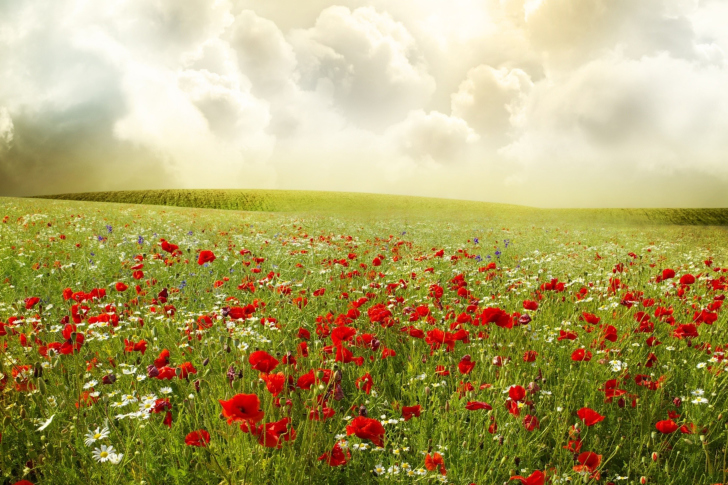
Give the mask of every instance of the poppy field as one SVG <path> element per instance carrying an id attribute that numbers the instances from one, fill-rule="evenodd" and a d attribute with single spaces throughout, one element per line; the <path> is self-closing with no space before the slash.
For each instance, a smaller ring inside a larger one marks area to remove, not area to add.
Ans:
<path id="1" fill-rule="evenodd" d="M 600 224 L 536 214 L 517 218 L 497 214 L 444 221 L 426 217 L 378 217 L 260 213 L 120 204 L 2 198 L 0 210 L 0 484 L 121 484 L 451 483 L 460 484 L 728 484 L 727 321 L 724 298 L 728 290 L 727 229 L 716 227 Z"/>

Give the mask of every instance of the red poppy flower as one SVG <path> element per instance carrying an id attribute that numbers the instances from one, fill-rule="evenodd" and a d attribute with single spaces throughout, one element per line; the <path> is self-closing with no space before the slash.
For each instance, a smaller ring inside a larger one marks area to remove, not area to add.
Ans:
<path id="1" fill-rule="evenodd" d="M 301 375 L 296 382 L 296 386 L 301 389 L 306 390 L 310 390 L 313 385 L 314 385 L 316 380 L 313 368 L 310 371 L 305 374 Z"/>
<path id="2" fill-rule="evenodd" d="M 200 430 L 191 432 L 186 436 L 185 441 L 186 446 L 206 447 L 210 440 L 210 434 L 206 430 L 202 429 Z"/>
<path id="3" fill-rule="evenodd" d="M 515 386 L 511 386 L 509 389 L 509 396 L 512 400 L 517 402 L 522 401 L 525 397 L 525 389 L 521 386 L 517 385 Z"/>
<path id="4" fill-rule="evenodd" d="M 662 270 L 662 280 L 666 280 L 669 279 L 674 278 L 676 274 L 674 270 L 669 268 Z"/>
<path id="5" fill-rule="evenodd" d="M 575 340 L 578 336 L 579 335 L 575 332 L 571 331 L 565 332 L 564 330 L 560 330 L 560 333 L 558 338 L 556 340 L 561 341 L 565 339 L 571 340 Z"/>
<path id="6" fill-rule="evenodd" d="M 440 365 L 437 365 L 436 368 L 435 373 L 439 375 L 445 376 L 449 376 L 450 375 L 450 371 L 444 366 Z"/>
<path id="7" fill-rule="evenodd" d="M 692 324 L 680 324 L 673 332 L 673 337 L 680 339 L 687 338 L 685 337 L 691 338 L 695 338 L 699 336 L 696 325 Z"/>
<path id="8" fill-rule="evenodd" d="M 36 305 L 40 300 L 40 298 L 38 297 L 29 297 L 24 300 L 25 306 L 26 309 L 30 309 Z"/>
<path id="9" fill-rule="evenodd" d="M 583 321 L 592 325 L 596 325 L 600 322 L 601 318 L 593 314 L 586 312 L 582 312 L 582 314 L 579 319 Z"/>
<path id="10" fill-rule="evenodd" d="M 167 349 L 163 349 L 160 353 L 157 359 L 155 359 L 154 363 L 155 367 L 160 368 L 164 367 L 169 364 L 169 359 L 170 353 Z"/>
<path id="11" fill-rule="evenodd" d="M 538 355 L 537 351 L 529 350 L 524 353 L 523 357 L 523 361 L 526 362 L 534 362 L 535 360 Z"/>
<path id="12" fill-rule="evenodd" d="M 434 453 L 431 455 L 428 453 L 425 458 L 425 466 L 428 471 L 432 471 L 438 469 L 439 473 L 443 476 L 447 474 L 444 462 L 442 455 L 438 453 Z"/>
<path id="13" fill-rule="evenodd" d="M 590 361 L 593 355 L 591 351 L 586 351 L 585 349 L 579 348 L 574 351 L 571 356 L 571 360 L 574 361 Z"/>
<path id="14" fill-rule="evenodd" d="M 249 362 L 253 369 L 257 370 L 263 373 L 269 373 L 277 367 L 279 363 L 279 361 L 265 351 L 260 350 L 254 352 L 250 354 L 249 358 Z"/>
<path id="15" fill-rule="evenodd" d="M 166 252 L 170 253 L 174 253 L 175 251 L 179 249 L 178 245 L 172 244 L 167 241 L 164 239 L 160 239 L 161 248 Z"/>
<path id="16" fill-rule="evenodd" d="M 165 366 L 163 367 L 158 369 L 158 373 L 156 377 L 157 379 L 164 380 L 168 380 L 172 379 L 176 376 L 176 372 L 174 368 L 169 366 Z"/>
<path id="17" fill-rule="evenodd" d="M 281 372 L 274 374 L 264 374 L 260 377 L 264 380 L 267 390 L 276 398 L 280 393 L 284 391 L 286 383 L 286 377 L 283 372 Z M 293 385 L 292 384 L 293 379 L 292 376 L 289 376 L 289 384 Z"/>
<path id="18" fill-rule="evenodd" d="M 593 452 L 583 452 L 577 457 L 577 461 L 581 464 L 573 467 L 574 471 L 580 472 L 585 471 L 592 473 L 598 468 L 601 463 L 602 455 L 599 455 Z"/>
<path id="19" fill-rule="evenodd" d="M 263 419 L 264 413 L 260 408 L 260 402 L 258 396 L 254 394 L 237 394 L 227 401 L 219 400 L 223 408 L 222 415 L 228 419 L 228 424 L 240 421 L 248 421 L 256 423 Z"/>
<path id="20" fill-rule="evenodd" d="M 401 408 L 402 416 L 405 421 L 409 421 L 413 417 L 419 417 L 421 413 L 421 405 L 416 405 L 412 406 L 404 406 Z"/>
<path id="21" fill-rule="evenodd" d="M 670 434 L 676 431 L 680 427 L 671 419 L 663 420 L 656 423 L 656 429 L 660 432 L 664 434 Z"/>
<path id="22" fill-rule="evenodd" d="M 458 368 L 461 374 L 468 374 L 472 371 L 475 366 L 475 362 L 472 361 L 470 355 L 465 355 L 458 364 Z"/>
<path id="23" fill-rule="evenodd" d="M 189 374 L 197 374 L 197 371 L 195 367 L 190 362 L 186 362 L 178 366 L 178 368 L 181 372 L 179 376 L 181 378 L 187 378 Z"/>
<path id="24" fill-rule="evenodd" d="M 125 352 L 130 352 L 137 351 L 144 355 L 147 346 L 147 342 L 143 340 L 138 341 L 136 343 L 127 339 L 124 339 L 125 347 Z"/>
<path id="25" fill-rule="evenodd" d="M 578 417 L 583 421 L 585 425 L 589 427 L 594 425 L 604 420 L 605 416 L 600 415 L 599 413 L 587 407 L 585 407 L 580 409 L 577 413 Z"/>
<path id="26" fill-rule="evenodd" d="M 532 431 L 537 428 L 541 429 L 540 428 L 540 423 L 537 417 L 529 414 L 524 417 L 523 424 L 527 431 Z"/>
<path id="27" fill-rule="evenodd" d="M 534 301 L 526 300 L 523 303 L 523 308 L 527 310 L 537 310 L 538 306 L 538 303 Z"/>
<path id="28" fill-rule="evenodd" d="M 492 406 L 485 402 L 475 401 L 470 401 L 465 405 L 465 409 L 472 411 L 479 410 L 492 410 Z"/>
<path id="29" fill-rule="evenodd" d="M 366 394 L 370 394 L 373 383 L 373 379 L 370 373 L 366 373 L 358 379 L 356 379 L 355 384 L 356 388 L 361 390 L 365 392 Z"/>
<path id="30" fill-rule="evenodd" d="M 490 323 L 494 323 L 498 326 L 502 328 L 509 328 L 509 329 L 513 327 L 513 321 L 510 314 L 499 308 L 494 308 L 490 307 L 483 310 L 483 311 L 480 317 L 481 323 L 482 325 L 486 325 Z"/>
<path id="31" fill-rule="evenodd" d="M 367 439 L 373 442 L 376 446 L 383 447 L 383 439 L 386 431 L 380 422 L 376 419 L 360 416 L 353 419 L 347 427 L 346 426 L 347 435 L 351 435 L 353 434 L 362 439 Z"/>
<path id="32" fill-rule="evenodd" d="M 198 265 L 202 265 L 209 262 L 213 262 L 216 258 L 216 257 L 212 251 L 208 250 L 203 250 L 199 252 L 198 261 Z"/>
<path id="33" fill-rule="evenodd" d="M 296 437 L 296 430 L 289 426 L 291 419 L 286 417 L 278 421 L 260 425 L 254 430 L 250 431 L 258 437 L 258 442 L 263 446 L 270 448 L 281 448 L 283 443 L 287 441 L 293 441 Z M 247 425 L 244 422 L 240 429 Z"/>
<path id="34" fill-rule="evenodd" d="M 325 460 L 328 465 L 333 467 L 345 465 L 350 459 L 351 455 L 348 449 L 343 449 L 340 445 L 338 441 L 334 446 L 330 452 L 327 452 L 318 457 L 319 462 Z"/>
<path id="35" fill-rule="evenodd" d="M 544 485 L 545 481 L 545 475 L 542 471 L 536 470 L 533 473 L 527 477 L 524 477 L 519 475 L 510 477 L 510 480 L 520 480 L 522 485 Z"/>
<path id="36" fill-rule="evenodd" d="M 696 279 L 692 274 L 686 274 L 682 276 L 681 277 L 679 281 L 681 285 L 691 285 L 695 283 Z"/>
<path id="37" fill-rule="evenodd" d="M 116 291 L 121 292 L 123 292 L 127 290 L 129 286 L 122 282 L 117 282 L 115 285 L 115 287 Z"/>

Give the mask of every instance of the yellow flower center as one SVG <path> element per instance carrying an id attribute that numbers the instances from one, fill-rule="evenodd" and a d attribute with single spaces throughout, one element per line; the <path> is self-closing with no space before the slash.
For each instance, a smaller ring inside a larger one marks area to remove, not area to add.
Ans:
<path id="1" fill-rule="evenodd" d="M 102 458 L 106 458 L 108 456 L 108 452 L 104 451 L 103 450 L 100 454 L 101 459 Z"/>

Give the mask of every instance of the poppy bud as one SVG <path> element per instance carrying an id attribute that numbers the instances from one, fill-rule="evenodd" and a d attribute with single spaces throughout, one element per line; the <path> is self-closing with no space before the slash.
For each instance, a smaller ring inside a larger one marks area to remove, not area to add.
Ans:
<path id="1" fill-rule="evenodd" d="M 677 397 L 676 396 L 673 400 L 673 405 L 677 407 L 680 407 L 682 403 L 682 402 L 681 398 Z"/>
<path id="2" fill-rule="evenodd" d="M 514 459 L 514 463 L 516 467 L 519 467 L 520 465 L 521 460 L 520 457 L 515 457 Z"/>
<path id="3" fill-rule="evenodd" d="M 154 364 L 150 364 L 147 368 L 147 371 L 148 377 L 152 378 L 156 378 L 159 374 L 159 370 L 157 368 Z"/>
<path id="4" fill-rule="evenodd" d="M 624 398 L 620 398 L 618 401 L 618 405 L 620 408 L 624 408 L 626 403 Z"/>
<path id="5" fill-rule="evenodd" d="M 44 380 L 43 379 L 39 379 L 38 382 L 38 387 L 41 394 L 45 394 L 46 392 L 46 385 Z"/>
<path id="6" fill-rule="evenodd" d="M 655 452 L 653 452 L 651 456 L 653 462 L 656 462 L 659 458 L 659 454 Z"/>
<path id="7" fill-rule="evenodd" d="M 38 378 L 42 377 L 43 372 L 43 368 L 40 364 L 36 364 L 34 367 L 33 372 L 33 377 Z"/>
<path id="8" fill-rule="evenodd" d="M 209 363 L 209 358 L 205 358 L 203 362 L 203 366 L 207 366 Z"/>
<path id="9" fill-rule="evenodd" d="M 358 413 L 359 411 L 359 416 L 366 417 L 367 417 L 367 410 L 366 406 L 362 405 L 359 408 Z"/>
<path id="10" fill-rule="evenodd" d="M 426 396 L 429 396 L 430 392 L 430 388 L 431 387 L 427 386 L 424 388 L 424 392 Z"/>
<path id="11" fill-rule="evenodd" d="M 643 485 L 647 484 L 648 482 L 648 481 L 647 477 L 643 476 L 641 477 L 640 478 L 640 484 Z"/>
<path id="12" fill-rule="evenodd" d="M 201 392 L 200 391 L 200 380 L 198 379 L 194 381 L 194 387 L 197 393 Z"/>
<path id="13" fill-rule="evenodd" d="M 527 391 L 531 394 L 533 394 L 539 391 L 540 389 L 540 387 L 534 382 L 530 382 L 527 387 Z"/>
<path id="14" fill-rule="evenodd" d="M 117 379 L 115 375 L 113 373 L 111 374 L 105 375 L 102 379 L 103 384 L 109 385 L 115 383 Z"/>
<path id="15" fill-rule="evenodd" d="M 337 402 L 345 398 L 344 394 L 343 389 L 340 383 L 336 381 L 335 386 L 334 394 L 334 398 Z"/>

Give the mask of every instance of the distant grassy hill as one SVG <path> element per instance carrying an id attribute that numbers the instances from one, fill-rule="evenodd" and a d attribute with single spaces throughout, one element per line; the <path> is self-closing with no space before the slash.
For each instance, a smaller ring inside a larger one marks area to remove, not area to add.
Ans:
<path id="1" fill-rule="evenodd" d="M 728 226 L 728 209 L 539 209 L 523 206 L 448 199 L 360 193 L 280 190 L 222 190 L 198 189 L 194 190 L 152 190 L 78 193 L 40 196 L 35 198 L 135 204 L 140 204 L 266 212 L 291 212 L 352 215 L 391 216 L 405 215 L 441 219 L 473 219 L 486 218 L 550 221 L 592 222 L 598 224 L 656 224 Z"/>

